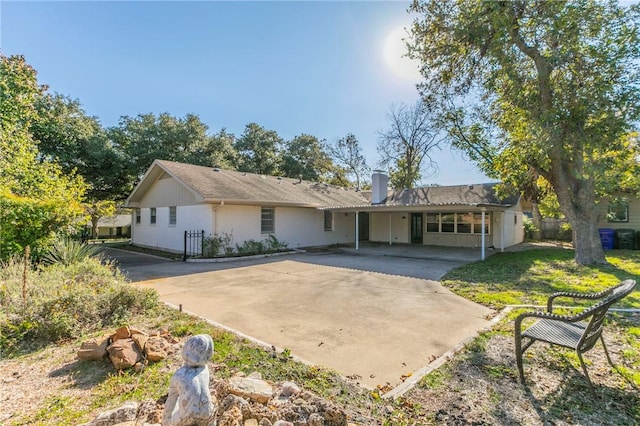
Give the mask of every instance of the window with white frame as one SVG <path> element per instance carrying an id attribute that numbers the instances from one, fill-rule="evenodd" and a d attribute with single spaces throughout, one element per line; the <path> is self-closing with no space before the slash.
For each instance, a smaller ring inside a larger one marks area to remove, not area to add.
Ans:
<path id="1" fill-rule="evenodd" d="M 135 224 L 140 224 L 141 222 L 141 210 L 138 208 L 136 208 L 135 211 Z"/>
<path id="2" fill-rule="evenodd" d="M 150 208 L 150 224 L 156 224 L 156 209 L 157 208 L 154 207 Z"/>
<path id="3" fill-rule="evenodd" d="M 324 213 L 324 231 L 333 231 L 333 212 L 331 211 L 325 210 Z"/>
<path id="4" fill-rule="evenodd" d="M 275 207 L 261 207 L 261 234 L 271 234 L 275 233 Z"/>
<path id="5" fill-rule="evenodd" d="M 446 233 L 469 234 L 482 234 L 482 213 L 462 213 L 445 212 L 441 213 L 426 213 L 426 233 Z M 485 234 L 490 234 L 490 213 L 485 213 Z"/>
<path id="6" fill-rule="evenodd" d="M 438 213 L 427 213 L 426 216 L 426 232 L 429 233 L 436 233 L 440 232 L 440 214 Z"/>
<path id="7" fill-rule="evenodd" d="M 629 217 L 628 211 L 629 205 L 627 199 L 618 198 L 609 203 L 607 217 L 608 222 L 629 222 Z"/>
<path id="8" fill-rule="evenodd" d="M 177 207 L 175 206 L 170 206 L 169 209 L 169 225 L 176 225 L 177 221 Z"/>

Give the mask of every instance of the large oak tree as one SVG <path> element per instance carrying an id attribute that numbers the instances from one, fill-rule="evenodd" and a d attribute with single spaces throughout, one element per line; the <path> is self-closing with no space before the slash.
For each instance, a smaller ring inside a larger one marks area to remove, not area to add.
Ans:
<path id="1" fill-rule="evenodd" d="M 611 185 L 612 168 L 625 162 L 635 168 L 638 160 L 628 161 L 630 145 L 628 137 L 640 115 L 639 7 L 622 8 L 614 1 L 477 1 L 431 0 L 413 2 L 410 11 L 417 14 L 411 31 L 410 56 L 421 60 L 424 80 L 418 87 L 427 104 L 437 106 L 440 118 L 454 145 L 470 154 L 471 158 L 489 164 L 496 176 L 524 189 L 540 176 L 549 182 L 557 196 L 560 208 L 573 227 L 577 261 L 580 265 L 605 262 L 597 226 L 600 212 L 598 205 L 600 197 L 620 187 Z"/>

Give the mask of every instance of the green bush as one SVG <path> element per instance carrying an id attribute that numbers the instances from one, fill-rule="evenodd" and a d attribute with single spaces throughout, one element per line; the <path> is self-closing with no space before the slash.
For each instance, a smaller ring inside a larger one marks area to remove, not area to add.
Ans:
<path id="1" fill-rule="evenodd" d="M 558 238 L 563 241 L 571 241 L 573 237 L 572 229 L 571 224 L 567 222 L 563 222 L 560 227 L 560 231 L 558 235 Z"/>
<path id="2" fill-rule="evenodd" d="M 265 245 L 263 241 L 258 241 L 252 239 L 244 241 L 242 245 L 236 245 L 237 252 L 242 256 L 261 254 L 265 252 Z"/>
<path id="3" fill-rule="evenodd" d="M 81 262 L 87 258 L 95 255 L 101 251 L 100 247 L 96 245 L 90 245 L 67 237 L 65 238 L 60 238 L 54 241 L 51 247 L 41 260 L 46 264 L 51 264 L 60 263 L 64 265 L 70 265 L 76 263 Z"/>
<path id="4" fill-rule="evenodd" d="M 523 222 L 525 237 L 525 239 L 529 240 L 533 239 L 536 232 L 538 232 L 538 228 L 534 224 L 532 219 L 526 216 L 523 217 Z"/>
<path id="5" fill-rule="evenodd" d="M 128 285 L 120 273 L 111 263 L 104 263 L 94 258 L 87 258 L 82 261 L 67 265 L 60 263 L 34 270 L 28 270 L 25 276 L 24 261 L 13 259 L 0 265 L 0 349 L 0 357 L 12 356 L 22 351 L 36 348 L 65 339 L 79 336 L 109 326 L 123 324 L 133 315 L 158 307 L 158 294 L 151 290 L 140 290 Z"/>
<path id="6" fill-rule="evenodd" d="M 220 234 L 215 234 L 212 236 L 206 237 L 203 241 L 203 247 L 202 249 L 203 257 L 207 258 L 211 258 L 219 256 L 222 251 L 226 256 L 232 255 L 234 253 L 234 249 L 231 245 L 233 238 L 231 233 L 225 233 Z"/>

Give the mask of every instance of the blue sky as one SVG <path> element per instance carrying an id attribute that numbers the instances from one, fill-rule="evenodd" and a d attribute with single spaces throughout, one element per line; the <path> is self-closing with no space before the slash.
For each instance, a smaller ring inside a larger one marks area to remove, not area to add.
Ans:
<path id="1" fill-rule="evenodd" d="M 4 55 L 22 54 L 38 72 L 39 82 L 50 86 L 51 90 L 79 99 L 88 114 L 98 117 L 104 126 L 116 125 L 120 116 L 165 112 L 181 117 L 188 113 L 198 114 L 212 133 L 224 128 L 239 136 L 247 123 L 254 122 L 277 132 L 286 140 L 303 132 L 331 142 L 350 133 L 356 134 L 371 167 L 376 167 L 379 160 L 376 149 L 378 133 L 388 127 L 387 114 L 392 103 L 412 104 L 419 99 L 415 84 L 419 78 L 407 59 L 401 58 L 402 28 L 409 26 L 412 18 L 406 11 L 410 2 L 142 2 L 16 2 L 2 0 L 0 4 L 0 46 Z M 424 179 L 422 183 L 461 184 L 485 182 L 489 180 L 459 154 L 445 147 L 434 155 L 440 167 L 438 175 Z"/>

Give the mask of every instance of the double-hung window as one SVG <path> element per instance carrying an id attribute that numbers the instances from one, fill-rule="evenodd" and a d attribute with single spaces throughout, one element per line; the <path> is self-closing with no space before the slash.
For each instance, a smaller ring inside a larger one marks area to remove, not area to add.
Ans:
<path id="1" fill-rule="evenodd" d="M 170 206 L 169 209 L 169 225 L 176 225 L 177 221 L 177 207 L 175 206 Z"/>
<path id="2" fill-rule="evenodd" d="M 333 231 L 333 212 L 331 211 L 325 210 L 324 213 L 324 231 Z"/>
<path id="3" fill-rule="evenodd" d="M 261 234 L 271 234 L 275 233 L 275 207 L 261 207 Z"/>
<path id="4" fill-rule="evenodd" d="M 150 208 L 150 224 L 156 224 L 156 209 L 157 208 L 154 207 Z"/>

